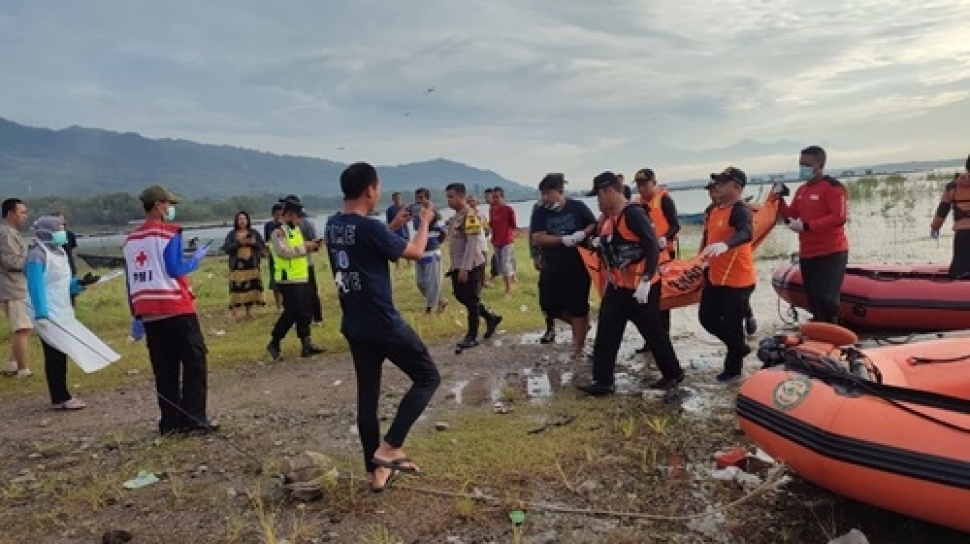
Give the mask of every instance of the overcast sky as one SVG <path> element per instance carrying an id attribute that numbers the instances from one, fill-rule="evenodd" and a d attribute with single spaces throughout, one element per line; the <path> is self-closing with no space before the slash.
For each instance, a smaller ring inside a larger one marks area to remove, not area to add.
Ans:
<path id="1" fill-rule="evenodd" d="M 504 0 L 362 0 L 339 2 L 332 0 L 164 0 L 2 0 L 0 12 L 0 116 L 28 125 L 56 128 L 79 125 L 339 160 L 394 164 L 444 157 L 492 170 L 531 186 L 550 170 L 584 181 L 606 168 L 628 173 L 646 165 L 655 168 L 663 181 L 699 177 L 732 163 L 752 173 L 796 169 L 798 148 L 819 142 L 828 149 L 831 167 L 900 160 L 958 158 L 970 152 L 970 41 L 966 34 L 970 2 L 893 0 L 678 0 L 674 1 Z"/>

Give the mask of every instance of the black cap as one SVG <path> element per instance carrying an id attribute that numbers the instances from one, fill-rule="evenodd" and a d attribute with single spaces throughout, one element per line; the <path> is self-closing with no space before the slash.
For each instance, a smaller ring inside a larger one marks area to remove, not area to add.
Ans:
<path id="1" fill-rule="evenodd" d="M 613 172 L 605 171 L 594 177 L 591 191 L 587 193 L 588 197 L 596 196 L 598 191 L 603 188 L 619 183 L 617 176 Z"/>
<path id="2" fill-rule="evenodd" d="M 298 211 L 300 217 L 307 217 L 307 214 L 303 206 L 299 197 L 295 195 L 291 194 L 283 198 L 279 201 L 283 206 L 282 212 L 285 213 L 288 211 Z M 299 208 L 298 210 L 294 207 L 287 207 L 287 204 L 295 205 Z"/>
<path id="3" fill-rule="evenodd" d="M 739 184 L 742 188 L 746 186 L 747 180 L 746 174 L 741 170 L 732 166 L 726 167 L 726 169 L 719 173 L 714 173 L 710 174 L 710 178 L 716 182 L 733 181 Z"/>
<path id="4" fill-rule="evenodd" d="M 560 173 L 549 173 L 541 180 L 538 187 L 540 191 L 543 190 L 555 190 L 562 191 L 566 182 L 564 174 Z"/>
<path id="5" fill-rule="evenodd" d="M 296 212 L 300 217 L 306 217 L 306 213 L 303 206 L 297 201 L 287 200 L 282 201 L 282 213 Z"/>

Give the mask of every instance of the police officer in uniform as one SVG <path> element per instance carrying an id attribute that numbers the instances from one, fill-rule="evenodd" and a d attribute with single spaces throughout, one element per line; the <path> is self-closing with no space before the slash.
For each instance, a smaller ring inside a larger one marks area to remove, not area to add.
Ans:
<path id="1" fill-rule="evenodd" d="M 273 360 L 279 360 L 281 356 L 280 343 L 294 324 L 301 342 L 301 357 L 307 357 L 321 353 L 323 349 L 313 344 L 310 337 L 310 326 L 313 316 L 313 309 L 311 303 L 312 287 L 309 281 L 310 269 L 308 254 L 319 250 L 321 244 L 320 240 L 305 240 L 299 227 L 303 214 L 303 205 L 292 200 L 284 200 L 280 227 L 273 231 L 270 240 L 275 282 L 281 294 L 283 310 L 273 328 L 270 342 L 266 348 Z"/>

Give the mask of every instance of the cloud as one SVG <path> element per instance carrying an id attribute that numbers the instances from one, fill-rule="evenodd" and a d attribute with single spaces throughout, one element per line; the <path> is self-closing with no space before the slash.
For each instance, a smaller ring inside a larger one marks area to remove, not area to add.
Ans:
<path id="1" fill-rule="evenodd" d="M 476 4 L 439 0 L 411 3 L 371 0 L 346 3 L 299 0 L 274 4 L 252 0 L 174 1 L 137 5 L 118 0 L 28 2 L 13 0 L 0 4 L 0 73 L 4 73 L 0 117 L 54 128 L 75 124 L 252 147 L 277 152 L 389 164 L 444 157 L 491 169 L 529 184 L 549 170 L 564 170 L 574 179 L 585 179 L 608 167 L 628 172 L 649 164 L 667 178 L 700 177 L 725 162 L 724 149 L 737 156 L 728 160 L 770 170 L 790 168 L 799 145 L 825 141 L 833 164 L 846 165 L 906 149 L 905 160 L 963 155 L 967 151 L 954 116 L 970 115 L 970 42 L 960 38 L 970 9 L 962 0 L 942 0 L 921 4 L 891 0 L 822 0 L 810 4 L 788 0 L 680 0 L 674 3 L 560 0 L 497 0 Z M 788 156 L 770 143 L 792 143 Z"/>

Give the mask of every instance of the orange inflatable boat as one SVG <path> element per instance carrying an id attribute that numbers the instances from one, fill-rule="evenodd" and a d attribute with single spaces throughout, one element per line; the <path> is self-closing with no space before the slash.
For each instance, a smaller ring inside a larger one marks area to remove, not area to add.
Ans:
<path id="1" fill-rule="evenodd" d="M 884 346 L 858 344 L 854 334 L 833 324 L 804 324 L 801 336 L 769 338 L 762 342 L 758 355 L 767 367 L 748 378 L 740 388 L 735 412 L 746 435 L 774 458 L 789 465 L 800 476 L 834 492 L 859 501 L 970 533 L 970 518 L 964 509 L 970 502 L 970 338 L 965 333 L 947 337 L 939 335 L 920 341 Z"/>
<path id="2" fill-rule="evenodd" d="M 948 273 L 948 265 L 900 265 L 850 264 L 847 268 L 840 294 L 839 322 L 855 329 L 890 329 L 912 331 L 931 331 L 970 329 L 970 279 L 952 279 Z M 779 297 L 796 307 L 807 308 L 807 300 L 799 264 L 785 264 L 773 270 L 772 285 Z"/>
<path id="3" fill-rule="evenodd" d="M 698 256 L 687 260 L 676 259 L 664 265 L 661 277 L 662 284 L 661 309 L 669 309 L 696 304 L 700 299 L 700 294 L 703 283 L 703 271 L 706 264 L 705 259 Z M 770 193 L 763 204 L 749 204 L 754 219 L 753 247 L 756 248 L 767 238 L 777 221 L 779 202 L 776 194 Z M 598 253 L 594 250 L 582 246 L 578 248 L 594 285 L 601 297 L 604 292 L 607 279 L 605 268 Z"/>

